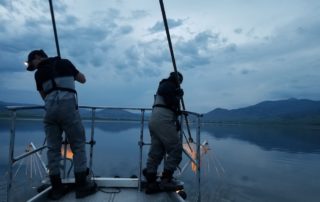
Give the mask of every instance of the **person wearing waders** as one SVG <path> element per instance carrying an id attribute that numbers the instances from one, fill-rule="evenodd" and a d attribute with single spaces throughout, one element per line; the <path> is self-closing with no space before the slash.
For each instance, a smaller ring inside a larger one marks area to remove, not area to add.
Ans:
<path id="1" fill-rule="evenodd" d="M 52 188 L 48 196 L 52 200 L 58 200 L 66 194 L 69 190 L 67 186 L 62 184 L 60 176 L 61 147 L 62 145 L 62 133 L 65 132 L 67 140 L 70 144 L 73 154 L 74 171 L 76 187 L 75 193 L 77 198 L 83 198 L 96 192 L 97 186 L 95 182 L 91 181 L 87 164 L 85 145 L 85 133 L 78 109 L 77 98 L 75 87 L 75 80 L 81 83 L 85 83 L 86 79 L 84 75 L 76 69 L 76 68 L 69 60 L 58 57 L 48 57 L 46 53 L 42 50 L 33 50 L 28 54 L 27 70 L 32 71 L 37 70 L 34 75 L 36 83 L 36 87 L 45 103 L 45 108 L 44 125 L 48 149 L 47 154 L 49 175 Z"/>
<path id="2" fill-rule="evenodd" d="M 179 134 L 180 126 L 178 119 L 180 112 L 179 106 L 180 100 L 184 93 L 180 86 L 182 82 L 183 78 L 182 74 L 178 72 L 171 72 L 169 77 L 160 81 L 155 97 L 152 113 L 149 122 L 149 128 L 151 139 L 151 144 L 145 169 L 143 169 L 143 174 L 147 181 L 146 189 L 145 190 L 146 194 L 150 194 L 162 191 L 176 191 L 177 184 L 173 179 L 173 173 L 177 168 L 182 159 L 182 141 Z M 164 168 L 159 183 L 157 180 L 157 169 L 163 159 L 164 161 Z"/>

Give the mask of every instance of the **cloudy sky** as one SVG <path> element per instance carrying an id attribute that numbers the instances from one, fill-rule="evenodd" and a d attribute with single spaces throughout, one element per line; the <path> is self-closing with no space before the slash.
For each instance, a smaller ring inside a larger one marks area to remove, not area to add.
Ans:
<path id="1" fill-rule="evenodd" d="M 265 100 L 275 100 L 293 98 L 304 98 L 320 100 L 320 0 L 270 0 L 266 1 L 252 0 L 226 0 L 222 1 L 210 0 L 164 0 L 178 70 L 184 75 L 183 89 L 185 93 L 184 100 L 187 110 L 204 113 L 218 107 L 232 109 L 249 106 Z M 87 76 L 87 84 L 77 84 L 80 105 L 116 106 L 121 107 L 151 107 L 158 82 L 173 70 L 171 59 L 158 0 L 54 0 L 53 3 L 60 46 L 61 56 L 70 59 L 78 69 Z M 57 56 L 48 0 L 0 0 L 0 101 L 42 104 L 42 100 L 35 88 L 33 72 L 26 72 L 23 64 L 30 50 L 43 48 L 49 56 Z"/>

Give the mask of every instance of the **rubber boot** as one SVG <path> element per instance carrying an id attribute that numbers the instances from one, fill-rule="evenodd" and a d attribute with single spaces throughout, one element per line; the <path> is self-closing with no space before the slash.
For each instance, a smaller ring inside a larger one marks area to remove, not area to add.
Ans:
<path id="1" fill-rule="evenodd" d="M 48 198 L 52 200 L 58 200 L 62 198 L 69 190 L 67 185 L 62 184 L 61 180 L 60 175 L 49 175 L 52 188 L 48 194 Z"/>
<path id="2" fill-rule="evenodd" d="M 91 179 L 87 179 L 89 175 L 89 169 L 87 169 L 87 171 L 75 173 L 75 177 L 76 189 L 75 194 L 76 192 L 76 198 L 83 198 L 90 195 L 94 194 L 97 190 L 97 184 L 93 181 Z"/>
<path id="3" fill-rule="evenodd" d="M 176 191 L 184 188 L 183 187 L 183 186 L 178 183 L 173 179 L 173 175 L 174 171 L 164 169 L 163 174 L 162 172 L 161 180 L 159 184 L 160 189 L 164 191 Z"/>
<path id="4" fill-rule="evenodd" d="M 147 169 L 143 169 L 143 174 L 147 181 L 146 187 L 145 189 L 145 193 L 147 194 L 151 194 L 158 193 L 160 190 L 158 182 L 156 181 L 157 179 L 157 173 L 153 172 L 148 172 Z"/>

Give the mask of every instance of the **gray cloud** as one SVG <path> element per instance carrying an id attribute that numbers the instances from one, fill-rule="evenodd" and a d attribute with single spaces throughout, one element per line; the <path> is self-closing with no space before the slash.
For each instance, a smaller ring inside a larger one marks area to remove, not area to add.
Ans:
<path id="1" fill-rule="evenodd" d="M 235 43 L 231 43 L 231 44 L 226 45 L 224 49 L 225 53 L 227 54 L 232 53 L 236 51 L 237 51 L 237 45 Z"/>
<path id="2" fill-rule="evenodd" d="M 240 28 L 236 28 L 235 30 L 234 28 L 234 32 L 237 34 L 240 34 L 244 31 Z"/>
<path id="3" fill-rule="evenodd" d="M 0 5 L 4 6 L 8 5 L 9 1 L 10 0 L 0 0 Z"/>
<path id="4" fill-rule="evenodd" d="M 115 67 L 117 72 L 118 72 L 122 75 L 129 72 L 129 74 L 127 75 L 140 77 L 142 78 L 146 76 L 155 76 L 159 74 L 160 70 L 163 66 L 167 66 L 166 63 L 170 63 L 169 53 L 164 45 L 166 41 L 153 40 L 155 41 L 133 43 L 133 45 L 127 47 L 123 52 L 119 54 L 118 52 L 114 53 L 110 57 L 114 56 L 112 60 L 113 61 L 111 65 Z"/>
<path id="5" fill-rule="evenodd" d="M 132 33 L 133 29 L 133 27 L 129 25 L 126 25 L 119 27 L 119 29 L 118 29 L 116 34 L 125 35 Z"/>
<path id="6" fill-rule="evenodd" d="M 140 19 L 148 16 L 149 15 L 147 11 L 143 10 L 135 10 L 131 12 L 131 18 L 136 19 Z"/>
<path id="7" fill-rule="evenodd" d="M 160 32 L 164 31 L 164 25 L 162 21 L 158 21 L 157 23 L 147 30 L 151 31 L 149 32 L 152 33 Z M 183 20 L 181 19 L 173 20 L 175 19 L 167 19 L 168 25 L 170 29 L 171 29 L 181 26 L 183 24 Z"/>
<path id="8" fill-rule="evenodd" d="M 180 62 L 182 67 L 187 69 L 189 68 L 193 68 L 204 65 L 208 65 L 214 54 L 212 52 L 209 47 L 213 45 L 222 43 L 224 42 L 220 39 L 219 34 L 215 33 L 213 33 L 210 31 L 204 31 L 195 35 L 194 38 L 187 40 L 180 40 L 176 45 L 177 54 L 177 58 Z"/>
<path id="9" fill-rule="evenodd" d="M 320 66 L 319 51 L 320 53 L 320 21 L 315 12 L 311 17 L 307 13 L 305 17 L 295 18 L 273 27 L 269 31 L 262 34 L 261 29 L 265 26 L 248 23 L 248 27 L 237 24 L 233 26 L 226 23 L 229 32 L 207 26 L 198 26 L 184 20 L 169 20 L 170 31 L 172 30 L 172 41 L 178 69 L 184 73 L 185 81 L 183 85 L 188 106 L 206 110 L 215 106 L 231 108 L 246 106 L 267 99 L 282 99 L 291 97 L 320 99 L 318 91 L 320 73 L 318 70 Z M 78 67 L 88 75 L 88 84 L 83 88 L 78 89 L 80 96 L 84 94 L 83 102 L 96 103 L 100 100 L 108 100 L 109 104 L 121 104 L 126 105 L 127 99 L 122 94 L 131 95 L 138 105 L 151 103 L 152 95 L 160 78 L 167 75 L 172 69 L 172 63 L 162 21 L 155 23 L 159 19 L 159 15 L 155 16 L 148 10 L 124 11 L 121 7 L 100 9 L 94 13 L 69 14 L 71 8 L 58 2 L 54 4 L 56 11 L 56 20 L 62 56 L 70 59 Z M 0 1 L 0 6 L 5 5 L 5 9 L 0 18 L 0 23 L 5 26 L 0 26 L 0 72 L 7 75 L 12 73 L 22 75 L 18 78 L 24 78 L 25 74 L 22 64 L 30 50 L 37 48 L 44 48 L 49 55 L 55 55 L 55 46 L 47 1 L 36 1 L 31 7 L 29 1 L 19 1 L 20 7 L 8 1 Z M 7 97 L 18 101 L 20 95 L 25 95 L 34 90 L 32 74 L 29 79 L 18 84 L 2 77 L 0 92 L 11 94 Z M 111 99 L 107 99 L 100 93 L 94 94 L 92 89 L 96 89 L 108 86 L 106 90 L 115 96 Z M 28 92 L 17 89 L 29 85 Z M 125 92 L 118 96 L 116 92 Z M 13 85 L 16 89 L 9 89 Z M 39 98 L 35 91 L 34 95 Z M 89 92 L 91 96 L 86 96 Z"/>
<path id="10" fill-rule="evenodd" d="M 167 46 L 166 38 L 162 40 L 155 39 L 146 43 L 139 42 L 134 46 L 129 47 L 125 52 L 127 56 L 118 61 L 116 66 L 123 70 L 128 68 L 132 68 L 136 69 L 136 72 L 143 70 L 151 69 L 156 71 L 151 71 L 151 75 L 156 75 L 154 74 L 160 70 L 157 70 L 163 66 L 172 66 L 171 62 L 172 63 L 169 50 Z M 218 34 L 214 34 L 208 31 L 206 31 L 196 35 L 193 39 L 188 40 L 180 39 L 178 42 L 174 44 L 174 51 L 176 58 L 176 63 L 179 64 L 179 68 L 185 69 L 197 67 L 203 65 L 209 64 L 211 56 L 210 53 L 206 53 L 208 50 L 208 44 L 213 43 L 219 43 L 220 40 Z"/>

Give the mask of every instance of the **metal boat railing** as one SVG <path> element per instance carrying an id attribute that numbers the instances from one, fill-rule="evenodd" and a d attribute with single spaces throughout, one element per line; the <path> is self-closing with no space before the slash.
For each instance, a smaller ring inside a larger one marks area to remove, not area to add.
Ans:
<path id="1" fill-rule="evenodd" d="M 94 106 L 79 106 L 79 109 L 86 109 L 91 110 L 91 123 L 90 140 L 86 143 L 90 145 L 89 160 L 89 168 L 92 169 L 93 147 L 95 143 L 94 136 L 96 117 L 96 110 L 117 110 L 136 111 L 140 111 L 140 132 L 138 144 L 139 146 L 139 171 L 138 186 L 138 190 L 141 191 L 142 167 L 143 150 L 143 146 L 151 144 L 149 143 L 144 143 L 144 125 L 146 120 L 145 115 L 145 111 L 150 111 L 153 109 L 147 108 L 116 107 Z M 11 191 L 12 191 L 13 171 L 13 164 L 33 154 L 43 150 L 47 148 L 46 144 L 29 152 L 26 152 L 18 156 L 14 155 L 15 144 L 16 128 L 17 112 L 23 110 L 44 109 L 44 106 L 8 106 L 6 107 L 11 113 L 11 122 L 10 135 L 9 156 L 8 171 L 7 180 L 7 201 L 10 201 Z M 201 190 L 200 192 L 201 174 L 200 149 L 201 149 L 200 138 L 200 132 L 201 120 L 202 114 L 197 113 L 188 111 L 182 111 L 183 115 L 196 117 L 194 122 L 196 125 L 196 157 L 194 160 L 184 149 L 184 152 L 189 159 L 196 165 L 197 169 L 196 175 L 197 183 L 197 201 L 200 202 L 201 200 Z M 64 169 L 63 178 L 67 177 L 66 176 L 66 162 L 64 161 Z M 183 120 L 181 116 L 181 127 L 183 127 L 182 120 Z M 64 160 L 66 159 L 66 151 L 64 154 Z M 182 137 L 183 130 L 181 130 L 181 139 Z M 65 150 L 67 145 L 65 143 Z"/>

